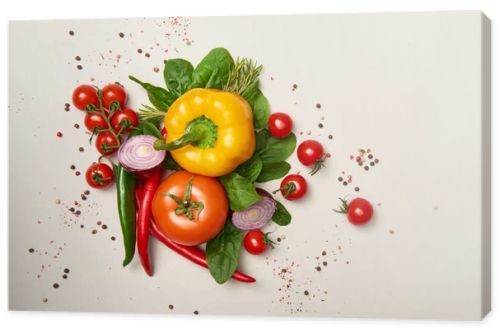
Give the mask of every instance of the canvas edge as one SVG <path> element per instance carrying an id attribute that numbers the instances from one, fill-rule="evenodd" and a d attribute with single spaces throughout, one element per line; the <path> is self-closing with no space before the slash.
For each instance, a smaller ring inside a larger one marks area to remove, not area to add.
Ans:
<path id="1" fill-rule="evenodd" d="M 482 202 L 481 259 L 482 280 L 481 283 L 481 318 L 484 318 L 491 310 L 491 180 L 491 82 L 491 20 L 481 11 L 481 89 L 482 128 Z"/>

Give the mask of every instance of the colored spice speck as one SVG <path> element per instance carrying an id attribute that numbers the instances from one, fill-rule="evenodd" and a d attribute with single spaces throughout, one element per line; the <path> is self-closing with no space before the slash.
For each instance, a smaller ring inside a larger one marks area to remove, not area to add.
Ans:
<path id="1" fill-rule="evenodd" d="M 75 59 L 77 61 L 81 61 L 81 57 L 80 56 L 76 56 Z"/>
<path id="2" fill-rule="evenodd" d="M 66 268 L 62 271 L 67 274 L 71 271 L 67 268 Z"/>
<path id="3" fill-rule="evenodd" d="M 143 50 L 139 48 L 137 51 L 140 55 L 143 51 Z"/>
<path id="4" fill-rule="evenodd" d="M 200 313 L 196 310 L 192 313 L 194 313 L 194 315 L 198 315 Z"/>
<path id="5" fill-rule="evenodd" d="M 32 248 L 31 247 L 28 251 L 30 252 L 28 253 L 34 253 L 34 249 Z"/>
<path id="6" fill-rule="evenodd" d="M 145 57 L 149 58 L 150 56 L 150 54 L 149 53 L 145 53 Z"/>
<path id="7" fill-rule="evenodd" d="M 63 137 L 63 133 L 59 131 L 56 133 L 56 136 L 60 138 Z"/>
<path id="8" fill-rule="evenodd" d="M 113 236 L 112 235 L 110 239 L 113 241 L 114 241 L 117 239 Z"/>
<path id="9" fill-rule="evenodd" d="M 322 256 L 325 256 L 327 254 L 326 251 L 322 251 Z"/>
<path id="10" fill-rule="evenodd" d="M 319 103 L 317 103 L 316 106 L 317 109 L 320 109 L 321 108 L 321 104 Z"/>
<path id="11" fill-rule="evenodd" d="M 76 176 L 80 176 L 80 172 L 78 171 L 76 171 L 75 174 Z"/>
<path id="12" fill-rule="evenodd" d="M 357 192 L 359 192 L 360 188 L 359 187 L 355 187 L 354 190 Z"/>
<path id="13" fill-rule="evenodd" d="M 81 65 L 77 65 L 77 69 L 80 70 L 84 69 L 83 68 L 83 66 Z"/>
<path id="14" fill-rule="evenodd" d="M 124 38 L 124 36 L 125 36 L 123 32 L 120 32 L 119 35 L 120 38 Z"/>
<path id="15" fill-rule="evenodd" d="M 96 228 L 95 230 L 94 228 L 91 233 L 94 234 L 98 233 L 97 232 Z"/>
<path id="16" fill-rule="evenodd" d="M 315 271 L 319 271 L 317 272 L 321 271 L 321 267 L 319 266 L 318 265 L 315 269 L 317 270 Z"/>
<path id="17" fill-rule="evenodd" d="M 90 191 L 89 190 L 85 190 L 84 193 L 85 195 L 89 195 L 90 193 Z"/>
<path id="18" fill-rule="evenodd" d="M 58 287 L 59 289 L 59 284 L 58 283 L 54 283 L 53 286 L 53 288 L 57 289 Z"/>
<path id="19" fill-rule="evenodd" d="M 159 72 L 159 68 L 158 67 L 154 67 L 153 70 L 156 74 L 157 73 Z"/>
<path id="20" fill-rule="evenodd" d="M 48 299 L 47 298 L 43 298 L 42 301 L 43 303 L 47 303 L 48 301 Z"/>
<path id="21" fill-rule="evenodd" d="M 319 123 L 318 126 L 319 128 L 323 128 L 325 126 L 321 123 Z"/>
<path id="22" fill-rule="evenodd" d="M 175 307 L 171 304 L 167 307 L 171 310 L 175 309 L 173 308 Z"/>
<path id="23" fill-rule="evenodd" d="M 78 151 L 79 149 L 79 152 L 84 152 L 84 148 L 83 147 L 79 147 Z"/>
<path id="24" fill-rule="evenodd" d="M 65 274 L 63 274 L 62 277 L 63 279 L 67 279 L 69 277 Z"/>
<path id="25" fill-rule="evenodd" d="M 369 166 L 364 166 L 364 168 L 367 172 L 369 170 Z"/>
<path id="26" fill-rule="evenodd" d="M 309 293 L 306 289 L 304 292 L 304 295 L 308 296 L 309 294 Z"/>
<path id="27" fill-rule="evenodd" d="M 75 32 L 74 34 L 74 31 L 70 30 L 69 33 L 70 36 L 74 36 Z"/>
<path id="28" fill-rule="evenodd" d="M 328 137 L 328 139 L 331 139 L 329 140 L 333 139 L 333 135 L 330 134 Z"/>

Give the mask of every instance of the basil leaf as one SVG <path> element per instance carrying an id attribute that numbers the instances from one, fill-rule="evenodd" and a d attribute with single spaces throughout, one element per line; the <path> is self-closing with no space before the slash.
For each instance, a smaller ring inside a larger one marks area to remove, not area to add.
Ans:
<path id="1" fill-rule="evenodd" d="M 236 171 L 237 173 L 246 178 L 250 181 L 253 182 L 258 178 L 261 173 L 261 172 L 263 165 L 261 160 L 257 155 L 253 155 L 252 158 L 247 161 L 239 166 Z"/>
<path id="2" fill-rule="evenodd" d="M 281 162 L 271 163 L 263 165 L 261 171 L 256 180 L 256 181 L 261 183 L 281 178 L 285 176 L 289 172 L 291 168 L 290 164 L 284 161 L 279 161 Z"/>
<path id="3" fill-rule="evenodd" d="M 235 172 L 233 172 L 220 178 L 221 183 L 224 187 L 230 203 L 231 210 L 236 211 L 242 211 L 248 208 L 248 207 L 261 200 L 261 196 L 257 194 L 255 187 L 251 181 L 242 176 Z"/>
<path id="4" fill-rule="evenodd" d="M 166 170 L 178 171 L 182 169 L 172 157 L 172 155 L 168 153 L 164 161 L 163 166 Z"/>
<path id="5" fill-rule="evenodd" d="M 234 67 L 234 60 L 228 51 L 223 48 L 215 48 L 207 54 L 193 71 L 192 76 L 191 88 L 209 88 L 222 89 L 225 84 L 227 83 L 231 69 Z"/>
<path id="6" fill-rule="evenodd" d="M 257 153 L 262 160 L 264 165 L 272 163 L 279 162 L 286 160 L 294 151 L 296 146 L 296 137 L 294 133 L 290 133 L 288 136 L 282 139 L 278 139 L 273 137 L 268 134 L 263 134 L 259 140 L 262 141 L 258 146 L 258 150 Z M 262 130 L 262 131 L 269 132 L 266 130 Z"/>
<path id="7" fill-rule="evenodd" d="M 242 245 L 243 233 L 235 227 L 229 219 L 223 228 L 215 238 L 208 241 L 206 245 L 206 257 L 208 268 L 210 273 L 217 283 L 222 284 L 229 280 L 238 267 L 238 261 Z"/>
<path id="8" fill-rule="evenodd" d="M 165 62 L 164 73 L 164 77 L 168 90 L 174 94 L 178 97 L 184 93 L 188 90 L 191 83 L 191 77 L 193 72 L 193 68 L 192 64 L 188 61 L 183 59 L 172 59 Z"/>
<path id="9" fill-rule="evenodd" d="M 276 206 L 276 210 L 272 217 L 272 220 L 277 224 L 281 226 L 284 226 L 290 224 L 292 218 L 290 214 L 282 203 L 276 200 L 275 199 Z"/>
<path id="10" fill-rule="evenodd" d="M 257 129 L 267 128 L 267 126 L 270 114 L 270 110 L 269 103 L 267 99 L 259 89 L 252 107 L 253 111 L 253 119 L 254 127 Z"/>

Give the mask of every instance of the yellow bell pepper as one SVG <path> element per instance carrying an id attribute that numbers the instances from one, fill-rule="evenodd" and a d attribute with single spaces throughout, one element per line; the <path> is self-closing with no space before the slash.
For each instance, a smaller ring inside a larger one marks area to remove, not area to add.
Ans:
<path id="1" fill-rule="evenodd" d="M 168 135 L 167 142 L 159 141 L 155 143 L 155 149 L 169 150 L 174 160 L 183 168 L 192 173 L 215 177 L 221 176 L 229 173 L 236 169 L 240 164 L 251 158 L 255 149 L 255 140 L 252 111 L 249 105 L 242 97 L 237 94 L 213 89 L 196 88 L 190 90 L 178 98 L 170 107 L 165 117 L 164 124 Z"/>

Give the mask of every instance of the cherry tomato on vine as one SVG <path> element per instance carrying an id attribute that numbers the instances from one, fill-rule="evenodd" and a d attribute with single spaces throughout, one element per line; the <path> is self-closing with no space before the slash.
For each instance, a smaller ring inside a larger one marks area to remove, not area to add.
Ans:
<path id="1" fill-rule="evenodd" d="M 121 131 L 122 127 L 125 126 L 125 127 L 122 133 L 125 133 L 130 131 L 139 124 L 139 121 L 137 113 L 131 109 L 127 108 L 123 108 L 115 112 L 111 117 L 110 122 L 114 130 L 117 132 Z"/>
<path id="2" fill-rule="evenodd" d="M 325 154 L 323 146 L 315 140 L 306 140 L 299 145 L 297 149 L 297 155 L 300 162 L 305 166 L 313 166 L 312 170 L 311 170 L 310 174 L 313 175 L 323 167 L 324 165 Z"/>
<path id="3" fill-rule="evenodd" d="M 97 135 L 96 142 L 96 147 L 99 152 L 100 153 L 105 156 L 108 156 L 112 154 L 118 150 L 120 144 L 117 140 L 117 139 L 112 133 L 108 131 L 103 131 L 105 132 L 101 132 Z"/>
<path id="4" fill-rule="evenodd" d="M 345 199 L 340 199 L 341 203 L 339 210 L 335 210 L 335 212 L 346 214 L 348 221 L 355 225 L 360 225 L 369 222 L 373 215 L 373 208 L 370 202 L 363 198 L 356 198 L 348 203 Z"/>
<path id="5" fill-rule="evenodd" d="M 260 230 L 251 230 L 245 235 L 243 243 L 246 250 L 250 253 L 255 255 L 263 253 L 268 247 L 274 248 L 274 243 L 268 236 L 269 233 L 265 233 Z"/>
<path id="6" fill-rule="evenodd" d="M 127 99 L 127 94 L 124 88 L 117 84 L 107 84 L 102 90 L 102 95 L 103 105 L 106 109 L 110 109 L 113 102 L 117 102 L 120 107 L 124 107 Z"/>
<path id="7" fill-rule="evenodd" d="M 307 190 L 307 182 L 304 177 L 298 174 L 292 174 L 285 177 L 282 181 L 279 189 L 274 192 L 280 191 L 283 196 L 284 197 L 289 200 L 296 200 L 302 198 L 306 194 Z"/>
<path id="8" fill-rule="evenodd" d="M 93 133 L 96 127 L 97 128 L 104 129 L 108 129 L 108 125 L 104 117 L 98 114 L 87 112 L 87 113 L 84 119 L 84 123 L 86 127 L 89 131 Z"/>
<path id="9" fill-rule="evenodd" d="M 273 137 L 278 138 L 283 138 L 287 136 L 291 133 L 293 125 L 293 121 L 289 115 L 285 113 L 278 112 L 270 115 L 268 122 L 268 127 L 270 132 Z"/>
<path id="10" fill-rule="evenodd" d="M 106 164 L 102 163 L 93 163 L 87 170 L 85 176 L 86 176 L 86 180 L 89 185 L 94 188 L 103 188 L 107 186 L 113 182 L 114 177 L 112 168 Z"/>
<path id="11" fill-rule="evenodd" d="M 99 105 L 97 93 L 97 89 L 90 85 L 79 85 L 73 92 L 72 97 L 72 101 L 75 107 L 81 110 L 85 111 L 88 105 L 92 105 L 96 109 Z"/>

